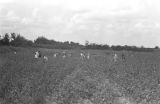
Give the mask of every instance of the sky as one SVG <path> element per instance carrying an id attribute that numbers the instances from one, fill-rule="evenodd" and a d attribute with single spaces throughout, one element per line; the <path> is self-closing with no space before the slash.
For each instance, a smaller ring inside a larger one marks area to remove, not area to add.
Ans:
<path id="1" fill-rule="evenodd" d="M 12 32 L 19 33 L 28 39 L 33 40 L 40 36 L 44 36 L 49 39 L 53 39 L 59 41 L 72 41 L 84 44 L 87 39 L 91 43 L 95 43 L 113 45 L 129 45 L 151 47 L 160 46 L 160 0 L 0 0 L 0 34 L 3 34 L 7 32 Z"/>

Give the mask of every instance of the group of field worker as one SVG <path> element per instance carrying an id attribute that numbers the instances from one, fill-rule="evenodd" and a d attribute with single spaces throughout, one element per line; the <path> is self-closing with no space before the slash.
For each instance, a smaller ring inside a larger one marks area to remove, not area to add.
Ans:
<path id="1" fill-rule="evenodd" d="M 86 59 L 84 58 L 89 59 L 90 59 L 90 54 L 88 53 L 86 54 L 82 52 L 80 54 L 80 58 L 82 59 Z"/>
<path id="2" fill-rule="evenodd" d="M 40 51 L 36 51 L 35 54 L 34 58 L 37 58 L 35 59 L 42 57 L 42 55 Z M 48 57 L 44 55 L 43 57 L 44 61 L 44 62 L 48 61 Z"/>
<path id="3" fill-rule="evenodd" d="M 43 57 L 42 56 L 42 55 L 40 51 L 36 51 L 34 57 L 36 59 Z M 44 55 L 43 58 L 44 62 L 47 62 L 48 61 L 48 57 Z M 64 52 L 62 52 L 62 58 L 65 58 L 66 57 L 66 53 Z M 58 53 L 54 53 L 53 57 L 56 58 L 58 55 Z M 71 54 L 68 55 L 71 56 Z"/>
<path id="4" fill-rule="evenodd" d="M 71 57 L 72 55 L 72 53 L 67 53 L 64 51 L 61 53 L 57 53 L 59 52 L 54 53 L 53 56 L 55 58 L 59 56 L 61 56 L 63 59 L 67 57 Z M 90 53 L 80 52 L 79 56 L 80 54 L 80 59 L 83 59 L 81 60 L 86 59 L 90 59 Z M 40 51 L 36 51 L 34 57 L 35 59 L 39 59 L 38 58 L 42 57 L 42 55 Z M 112 57 L 113 61 L 116 62 L 118 61 L 118 54 L 116 53 L 114 53 Z M 44 62 L 48 61 L 48 57 L 44 55 L 43 58 Z M 125 56 L 123 53 L 121 56 L 122 60 L 125 60 Z"/>
<path id="5" fill-rule="evenodd" d="M 36 51 L 35 54 L 34 58 L 40 58 L 41 56 L 41 52 L 40 51 Z"/>
<path id="6" fill-rule="evenodd" d="M 67 56 L 70 57 L 71 57 L 72 54 L 71 53 L 67 53 L 64 51 L 61 53 L 57 53 L 59 52 L 54 53 L 53 57 L 55 58 L 59 56 L 61 56 L 63 59 L 67 57 Z"/>
<path id="7" fill-rule="evenodd" d="M 119 57 L 120 58 L 124 61 L 126 60 L 125 55 L 123 52 L 120 56 L 119 54 L 120 57 L 117 56 L 119 55 L 115 53 L 113 56 L 113 61 L 116 62 L 117 62 Z"/>
<path id="8" fill-rule="evenodd" d="M 64 51 L 61 53 L 57 52 L 53 54 L 54 59 L 55 58 L 59 56 L 61 56 L 63 59 L 67 57 L 71 57 L 72 55 L 72 53 L 68 53 Z M 42 57 L 44 57 L 42 58 L 46 61 L 48 61 L 48 57 L 44 55 L 45 56 L 42 56 L 41 52 L 40 51 L 36 51 L 34 57 L 36 59 L 37 59 Z M 90 54 L 89 53 L 85 53 L 81 52 L 80 54 L 80 58 L 83 59 L 90 59 Z"/>

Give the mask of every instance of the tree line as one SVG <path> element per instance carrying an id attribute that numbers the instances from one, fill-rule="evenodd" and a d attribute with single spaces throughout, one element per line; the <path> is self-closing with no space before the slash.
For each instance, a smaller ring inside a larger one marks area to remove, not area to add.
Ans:
<path id="1" fill-rule="evenodd" d="M 157 47 L 156 45 L 155 48 L 148 48 L 141 46 L 142 47 L 133 46 L 123 45 L 125 46 L 118 45 L 114 45 L 110 46 L 106 44 L 105 45 L 103 44 L 89 43 L 87 41 L 87 44 L 85 44 L 85 48 L 88 49 L 95 49 L 106 50 L 107 49 L 117 51 L 123 51 L 124 50 L 131 51 L 146 52 L 150 52 L 156 50 L 154 49 L 159 49 L 158 45 Z"/>
<path id="2" fill-rule="evenodd" d="M 33 44 L 33 42 L 32 41 L 27 39 L 19 34 L 13 33 L 9 33 L 11 34 L 7 33 L 3 34 L 5 35 L 0 35 L 0 45 L 3 46 L 1 45 L 10 46 L 17 46 L 15 47 L 20 46 L 32 46 Z"/>
<path id="3" fill-rule="evenodd" d="M 110 46 L 106 44 L 89 43 L 89 41 L 87 41 L 86 40 L 85 45 L 80 44 L 75 42 L 69 41 L 71 42 L 67 41 L 64 42 L 56 41 L 52 39 L 51 40 L 46 38 L 47 37 L 41 36 L 39 37 L 33 41 L 27 39 L 21 35 L 20 34 L 12 33 L 5 33 L 4 35 L 0 35 L 0 46 L 7 46 L 24 47 L 36 47 L 45 48 L 64 49 L 91 49 L 108 50 L 112 50 L 119 51 L 123 50 L 134 51 L 142 51 L 149 52 L 159 48 L 160 47 L 156 46 L 153 48 L 148 48 L 141 46 L 143 47 L 131 46 L 126 45 L 124 46 L 118 45 L 114 45 Z"/>
<path id="4" fill-rule="evenodd" d="M 49 48 L 64 49 L 71 49 L 80 48 L 84 47 L 84 46 L 78 43 L 72 42 L 73 41 L 69 42 L 69 41 L 62 42 L 48 39 L 43 36 L 38 37 L 38 38 L 33 41 L 27 39 L 21 35 L 20 34 L 12 33 L 5 33 L 4 35 L 0 35 L 0 46 L 8 46 L 23 47 L 34 47 Z"/>

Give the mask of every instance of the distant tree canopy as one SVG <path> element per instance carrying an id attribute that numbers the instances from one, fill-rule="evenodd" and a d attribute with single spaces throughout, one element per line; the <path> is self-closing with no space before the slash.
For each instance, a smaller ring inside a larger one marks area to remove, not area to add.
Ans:
<path id="1" fill-rule="evenodd" d="M 3 45 L 9 45 L 9 34 L 7 32 L 1 40 L 0 43 Z"/>
<path id="2" fill-rule="evenodd" d="M 107 45 L 98 44 L 94 43 L 89 43 L 88 41 L 85 45 L 85 48 L 88 49 L 102 49 L 102 50 L 106 49 L 110 49 L 109 45 L 105 44 Z"/>
<path id="3" fill-rule="evenodd" d="M 18 46 L 29 46 L 33 45 L 33 42 L 30 40 L 28 40 L 19 34 L 13 33 L 9 33 L 11 34 L 6 33 L 1 39 L 0 41 L 0 45 L 5 45 Z"/>
<path id="4" fill-rule="evenodd" d="M 35 47 L 48 48 L 65 49 L 77 49 L 75 48 L 82 49 L 95 49 L 104 50 L 108 49 L 118 51 L 124 50 L 133 51 L 142 51 L 149 52 L 154 50 L 155 49 L 159 49 L 158 45 L 153 48 L 146 48 L 142 46 L 140 47 L 133 46 L 129 46 L 125 45 L 126 46 L 116 45 L 116 46 L 114 45 L 110 46 L 106 44 L 89 43 L 89 41 L 85 41 L 85 45 L 80 45 L 82 44 L 77 43 L 70 41 L 72 42 L 67 41 L 63 42 L 56 41 L 54 40 L 50 40 L 45 37 L 41 36 L 34 40 L 34 42 L 31 42 L 33 41 L 27 39 L 19 34 L 13 33 L 7 33 L 3 35 L 0 35 L 0 45 L 21 46 L 30 46 Z"/>
<path id="5" fill-rule="evenodd" d="M 35 43 L 37 47 L 45 47 L 50 48 L 65 49 L 70 49 L 79 48 L 83 46 L 78 43 L 66 41 L 64 42 L 54 41 L 56 40 L 50 40 L 42 36 L 40 37 L 39 37 L 33 42 Z"/>
<path id="6" fill-rule="evenodd" d="M 34 42 L 34 43 L 39 44 L 53 44 L 57 42 L 53 40 L 48 40 L 48 39 L 42 36 L 40 37 L 38 37 Z"/>
<path id="7" fill-rule="evenodd" d="M 155 49 L 159 49 L 159 47 L 157 46 L 155 46 Z"/>
<path id="8" fill-rule="evenodd" d="M 20 35 L 17 35 L 15 38 L 15 40 L 14 38 L 12 42 L 11 40 L 11 45 L 16 46 L 29 46 L 33 45 L 33 42 L 31 40 L 27 40 L 27 39 Z"/>
<path id="9" fill-rule="evenodd" d="M 85 44 L 85 49 L 98 49 L 102 50 L 109 49 L 116 51 L 128 50 L 129 51 L 139 51 L 140 52 L 141 51 L 146 52 L 150 52 L 154 50 L 153 48 L 144 48 L 142 45 L 140 48 L 135 46 L 126 46 L 128 45 L 123 46 L 119 45 L 115 46 L 114 45 L 110 46 L 106 44 L 106 45 L 99 44 L 93 43 L 89 43 L 89 41 L 86 41 Z"/>
<path id="10" fill-rule="evenodd" d="M 144 48 L 142 45 L 140 48 L 135 46 L 126 46 L 128 45 L 123 46 L 117 45 L 119 46 L 111 46 L 111 49 L 114 50 L 119 51 L 123 50 L 134 51 L 140 51 L 138 52 L 142 51 L 145 52 L 149 52 L 154 51 L 153 48 Z"/>

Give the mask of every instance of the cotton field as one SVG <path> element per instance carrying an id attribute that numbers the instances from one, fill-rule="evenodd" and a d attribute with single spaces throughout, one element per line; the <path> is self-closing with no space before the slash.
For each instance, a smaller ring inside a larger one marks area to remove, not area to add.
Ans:
<path id="1" fill-rule="evenodd" d="M 160 64 L 160 52 L 157 51 L 153 52 L 131 52 L 127 51 L 123 52 L 119 51 L 101 50 L 61 50 L 55 49 L 33 48 L 27 48 L 1 47 L 0 50 L 0 104 L 159 104 L 160 102 Z M 38 50 L 41 54 L 41 57 L 35 57 L 35 54 Z"/>

